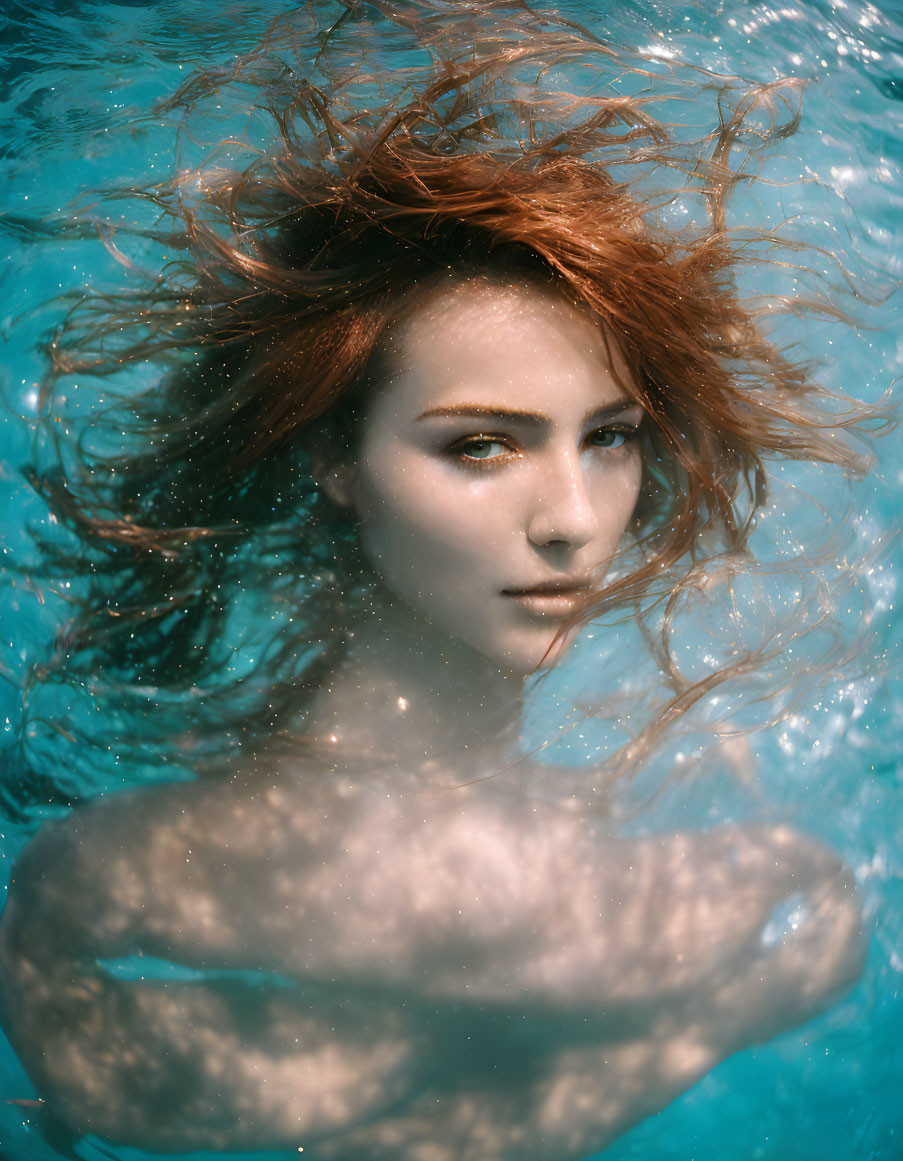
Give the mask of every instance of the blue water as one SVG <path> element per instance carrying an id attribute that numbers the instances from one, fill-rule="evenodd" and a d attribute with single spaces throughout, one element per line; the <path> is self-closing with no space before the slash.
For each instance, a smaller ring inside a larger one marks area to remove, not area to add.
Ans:
<path id="1" fill-rule="evenodd" d="M 762 562 L 788 561 L 810 538 L 837 532 L 843 555 L 820 573 L 846 636 L 859 647 L 855 656 L 799 682 L 778 723 L 767 721 L 775 710 L 730 689 L 665 748 L 657 761 L 671 771 L 664 794 L 655 794 L 655 764 L 624 808 L 624 827 L 702 825 L 740 815 L 749 796 L 765 796 L 786 818 L 833 841 L 855 868 L 873 933 L 867 970 L 856 990 L 817 1021 L 726 1061 L 683 1097 L 611 1146 L 605 1161 L 654 1158 L 663 1161 L 895 1161 L 903 1156 L 903 1005 L 903 853 L 901 619 L 895 600 L 901 561 L 895 549 L 903 469 L 897 436 L 880 443 L 876 468 L 866 480 L 841 488 L 835 474 L 794 466 L 780 473 L 753 542 Z M 789 226 L 810 244 L 841 255 L 852 276 L 877 297 L 860 308 L 868 328 L 811 327 L 789 335 L 821 364 L 825 385 L 874 402 L 893 386 L 903 367 L 900 297 L 888 294 L 903 274 L 903 4 L 801 0 L 782 4 L 591 1 L 559 6 L 609 39 L 658 58 L 663 74 L 670 59 L 763 83 L 788 75 L 806 79 L 800 130 L 773 152 L 764 183 L 736 200 L 732 218 L 738 225 Z M 150 112 L 200 64 L 223 63 L 254 45 L 285 5 L 273 1 L 58 2 L 7 3 L 0 18 L 0 147 L 3 151 L 3 212 L 38 217 L 65 211 L 86 190 L 165 177 L 175 167 L 173 123 Z M 3 339 L 0 493 L 2 554 L 22 568 L 34 557 L 27 529 L 47 514 L 22 481 L 17 468 L 26 460 L 42 365 L 34 349 L 59 308 L 43 306 L 53 295 L 114 278 L 115 264 L 98 242 L 1 236 L 7 244 L 0 284 L 0 333 Z M 67 744 L 28 709 L 21 684 L 65 612 L 64 601 L 39 583 L 31 587 L 3 569 L 0 614 L 0 741 L 11 747 L 25 731 L 34 762 L 52 768 L 70 762 Z M 576 765 L 617 743 L 617 725 L 600 714 L 573 713 L 600 668 L 633 656 L 629 627 L 612 627 L 583 642 L 577 657 L 540 691 L 525 728 L 530 746 L 554 740 L 554 759 Z M 8 1161 L 59 1157 L 36 1133 L 25 1110 L 0 1104 L 0 1156 Z M 705 751 L 701 739 L 714 721 L 746 728 L 755 786 Z M 802 620 L 812 615 L 818 592 L 795 595 L 764 572 L 747 595 L 749 609 Z M 32 1095 L 28 1082 L 7 1050 L 0 1057 L 0 1101 Z M 9 825 L 0 836 L 2 861 L 7 868 L 24 840 L 24 830 Z M 689 630 L 679 644 L 687 667 L 706 664 L 700 637 Z M 95 789 L 130 780 L 113 762 Z M 800 647 L 821 656 L 817 634 L 801 637 Z M 85 1158 L 109 1155 L 90 1143 L 81 1149 Z"/>

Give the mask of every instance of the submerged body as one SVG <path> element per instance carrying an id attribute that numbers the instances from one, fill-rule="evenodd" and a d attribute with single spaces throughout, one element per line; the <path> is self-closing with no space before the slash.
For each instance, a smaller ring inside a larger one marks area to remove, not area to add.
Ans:
<path id="1" fill-rule="evenodd" d="M 566 1161 L 594 1151 L 687 1088 L 721 1059 L 820 1011 L 858 976 L 864 948 L 852 876 L 835 852 L 786 827 L 748 825 L 631 840 L 615 838 L 601 808 L 555 785 L 556 771 L 516 756 L 512 743 L 523 680 L 567 645 L 569 616 L 601 582 L 632 518 L 641 486 L 643 409 L 617 343 L 573 304 L 534 287 L 468 280 L 444 284 L 391 337 L 391 374 L 372 399 L 354 454 L 339 455 L 322 443 L 317 471 L 331 502 L 354 512 L 366 556 L 379 576 L 350 632 L 344 660 L 321 685 L 303 719 L 319 757 L 265 751 L 233 777 L 141 791 L 87 806 L 41 831 L 19 863 L 0 931 L 4 1023 L 47 1106 L 70 1130 L 158 1151 L 303 1147 L 306 1155 L 339 1161 Z M 196 978 L 134 978 L 142 955 L 204 973 Z M 773 939 L 771 919 L 783 907 L 802 916 L 793 930 Z"/>
<path id="2" fill-rule="evenodd" d="M 140 792 L 87 808 L 42 832 L 22 860 L 0 933 L 5 1017 L 23 1061 L 54 1111 L 71 1129 L 160 1152 L 302 1146 L 313 1157 L 425 1159 L 577 1158 L 594 1151 L 690 1086 L 723 1057 L 820 1011 L 858 976 L 863 948 L 851 872 L 830 849 L 786 828 L 748 826 L 630 841 L 614 839 L 563 802 L 539 801 L 530 782 L 549 773 L 516 765 L 503 775 L 450 791 L 439 771 L 319 768 L 252 769 L 225 784 L 210 782 Z M 114 961 L 144 954 L 211 974 L 189 982 L 120 979 Z M 771 941 L 765 932 L 774 911 L 783 905 L 804 916 L 796 928 Z"/>

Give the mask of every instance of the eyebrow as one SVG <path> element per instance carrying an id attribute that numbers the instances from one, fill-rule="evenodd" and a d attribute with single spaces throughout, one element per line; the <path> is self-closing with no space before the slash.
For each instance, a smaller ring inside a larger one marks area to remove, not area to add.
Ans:
<path id="1" fill-rule="evenodd" d="M 465 417 L 494 419 L 504 422 L 519 423 L 536 428 L 547 426 L 550 421 L 545 414 L 529 411 L 503 409 L 467 404 L 461 404 L 456 406 L 431 408 L 424 411 L 417 417 L 417 421 L 434 417 Z M 604 421 L 635 407 L 642 407 L 637 401 L 625 397 L 624 399 L 594 410 L 584 417 L 584 423 L 589 424 Z"/>

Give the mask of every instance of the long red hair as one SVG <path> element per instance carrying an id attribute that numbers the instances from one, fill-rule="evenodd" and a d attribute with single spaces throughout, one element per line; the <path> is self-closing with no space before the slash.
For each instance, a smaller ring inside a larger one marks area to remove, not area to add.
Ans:
<path id="1" fill-rule="evenodd" d="M 876 414 L 830 396 L 766 335 L 763 318 L 737 293 L 738 266 L 774 255 L 779 238 L 729 230 L 724 207 L 743 166 L 731 159 L 794 131 L 800 103 L 793 83 L 738 91 L 725 81 L 714 128 L 692 149 L 661 118 L 673 105 L 630 93 L 633 80 L 647 80 L 647 61 L 616 52 L 569 22 L 503 2 L 470 6 L 382 5 L 380 26 L 349 3 L 349 24 L 315 40 L 302 15 L 277 27 L 261 50 L 226 70 L 194 74 L 160 113 L 183 116 L 187 135 L 203 111 L 237 93 L 269 117 L 276 134 L 243 168 L 200 165 L 129 196 L 152 203 L 163 220 L 132 233 L 171 254 L 158 277 L 81 301 L 52 337 L 44 409 L 57 460 L 33 467 L 33 484 L 77 538 L 43 545 L 48 568 L 89 578 L 80 606 L 60 635 L 58 656 L 34 674 L 37 681 L 62 674 L 185 692 L 185 712 L 208 739 L 227 719 L 241 745 L 289 718 L 336 658 L 360 571 L 353 525 L 317 497 L 310 472 L 310 445 L 319 438 L 350 440 L 369 390 L 378 387 L 381 338 L 422 287 L 441 275 L 539 279 L 592 312 L 617 338 L 636 373 L 637 395 L 648 415 L 645 482 L 634 529 L 642 549 L 639 567 L 620 573 L 584 614 L 667 594 L 701 556 L 742 550 L 767 486 L 766 460 L 778 456 L 861 467 L 864 459 L 842 432 L 867 425 Z M 232 684 L 214 681 L 231 619 L 229 593 L 243 584 L 294 610 L 290 636 L 280 622 L 260 649 L 257 668 Z M 75 371 L 106 384 L 107 444 L 74 452 L 53 427 L 55 387 Z M 396 52 L 399 39 L 430 62 L 375 75 L 350 68 L 375 29 Z M 575 96 L 542 85 L 548 69 L 580 66 L 622 80 L 625 94 Z M 675 195 L 674 178 L 708 207 L 708 222 L 679 230 L 665 226 L 661 207 Z M 145 363 L 160 368 L 154 388 L 138 393 L 115 385 Z M 679 712 L 699 694 L 683 689 L 666 712 Z M 301 42 L 308 55 L 306 75 L 287 53 Z M 362 36 L 342 40 L 358 19 Z"/>

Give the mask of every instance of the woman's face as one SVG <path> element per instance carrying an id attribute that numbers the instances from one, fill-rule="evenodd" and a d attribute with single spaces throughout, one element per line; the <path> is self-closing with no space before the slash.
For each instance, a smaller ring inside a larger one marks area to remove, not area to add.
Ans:
<path id="1" fill-rule="evenodd" d="M 631 374 L 612 338 L 566 300 L 540 289 L 470 281 L 439 290 L 395 332 L 388 351 L 391 374 L 375 395 L 363 425 L 358 457 L 337 486 L 358 517 L 363 551 L 393 594 L 442 631 L 469 644 L 503 668 L 527 674 L 543 662 L 561 621 L 598 585 L 632 515 L 640 489 L 642 467 L 637 434 L 644 413 L 626 392 Z"/>

